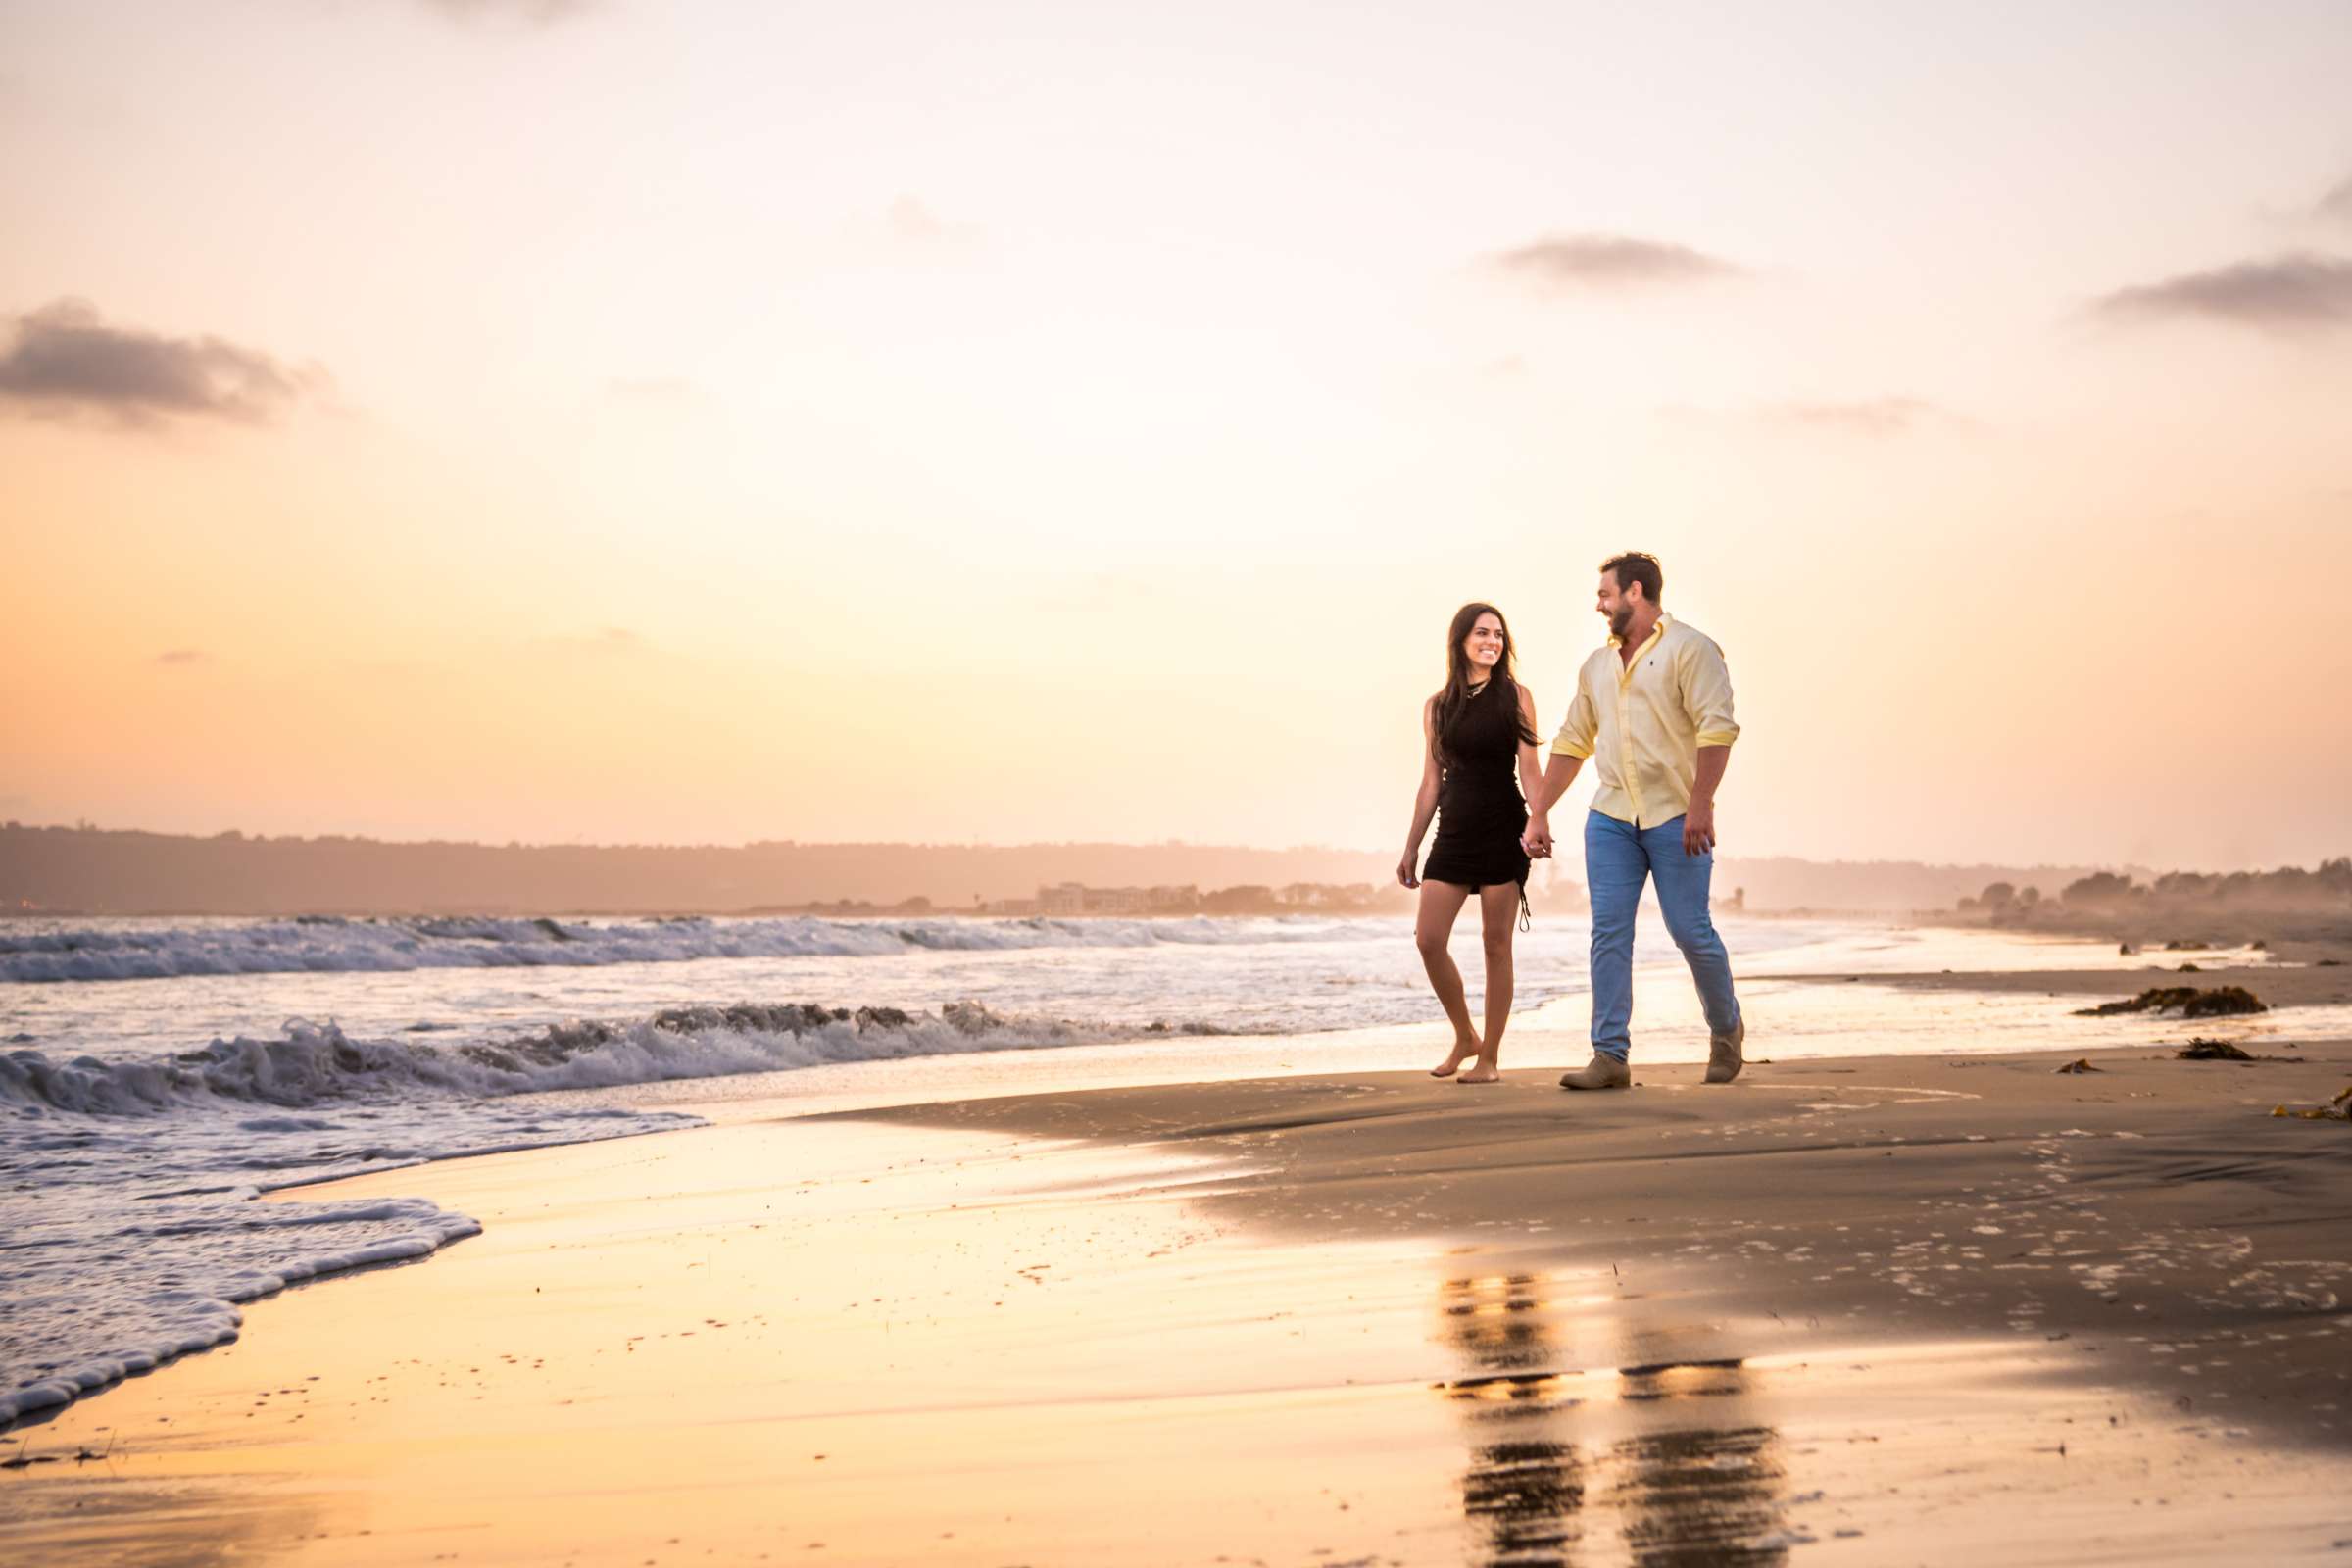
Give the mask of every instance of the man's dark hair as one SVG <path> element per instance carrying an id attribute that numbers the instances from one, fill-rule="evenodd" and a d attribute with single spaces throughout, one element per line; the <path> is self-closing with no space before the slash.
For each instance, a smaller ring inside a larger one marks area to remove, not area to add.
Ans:
<path id="1" fill-rule="evenodd" d="M 1638 583 L 1642 586 L 1646 600 L 1656 606 L 1662 599 L 1662 566 L 1655 556 L 1640 552 L 1623 552 L 1601 564 L 1601 570 L 1613 574 L 1621 592 Z"/>

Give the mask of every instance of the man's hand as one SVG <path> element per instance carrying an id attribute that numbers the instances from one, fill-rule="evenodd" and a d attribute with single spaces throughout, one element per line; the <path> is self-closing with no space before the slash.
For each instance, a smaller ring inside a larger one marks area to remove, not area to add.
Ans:
<path id="1" fill-rule="evenodd" d="M 1713 802 L 1693 800 L 1686 811 L 1682 845 L 1687 856 L 1694 857 L 1710 853 L 1716 842 Z"/>
<path id="2" fill-rule="evenodd" d="M 1521 839 L 1523 851 L 1533 859 L 1549 858 L 1553 851 L 1553 840 L 1546 815 L 1538 813 L 1531 816 Z"/>

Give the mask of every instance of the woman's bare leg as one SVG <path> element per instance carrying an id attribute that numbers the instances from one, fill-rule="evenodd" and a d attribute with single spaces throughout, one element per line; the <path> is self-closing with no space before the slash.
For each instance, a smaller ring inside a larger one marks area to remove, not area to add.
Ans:
<path id="1" fill-rule="evenodd" d="M 1469 1015 L 1461 973 L 1447 951 L 1451 928 L 1471 890 L 1461 885 L 1425 881 L 1421 887 L 1415 937 L 1432 987 L 1455 1033 L 1454 1045 L 1443 1064 L 1430 1070 L 1435 1077 L 1450 1077 L 1465 1059 L 1480 1053 L 1482 1046 Z"/>
<path id="2" fill-rule="evenodd" d="M 1462 1083 L 1486 1083 L 1499 1080 L 1499 1047 L 1509 1018 L 1514 991 L 1513 940 L 1520 904 L 1520 890 L 1516 883 L 1487 886 L 1480 891 L 1485 968 L 1485 1039 L 1473 1067 L 1458 1078 Z"/>

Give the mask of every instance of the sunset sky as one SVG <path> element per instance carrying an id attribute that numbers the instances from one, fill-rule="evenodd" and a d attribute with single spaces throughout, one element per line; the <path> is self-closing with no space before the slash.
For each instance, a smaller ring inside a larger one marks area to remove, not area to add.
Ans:
<path id="1" fill-rule="evenodd" d="M 1504 608 L 1549 728 L 1601 626 L 1591 607 L 1596 561 L 1628 546 L 1665 559 L 1668 605 L 1726 648 L 1744 724 L 1719 812 L 1726 853 L 2235 866 L 2352 851 L 2352 8 L 2315 4 L 1844 5 L 775 3 L 662 0 L 0 0 L 0 817 L 171 830 L 607 841 L 1119 839 L 1394 848 L 1402 841 L 1447 615 L 1471 596 Z"/>

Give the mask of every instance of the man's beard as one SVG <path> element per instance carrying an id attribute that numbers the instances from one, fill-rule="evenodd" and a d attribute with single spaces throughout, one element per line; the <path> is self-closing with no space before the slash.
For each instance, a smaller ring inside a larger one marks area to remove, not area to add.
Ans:
<path id="1" fill-rule="evenodd" d="M 1623 608 L 1610 614 L 1608 622 L 1613 636 L 1622 639 L 1629 633 L 1634 612 L 1629 608 Z"/>

